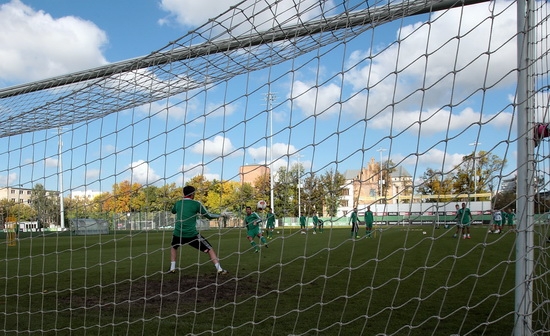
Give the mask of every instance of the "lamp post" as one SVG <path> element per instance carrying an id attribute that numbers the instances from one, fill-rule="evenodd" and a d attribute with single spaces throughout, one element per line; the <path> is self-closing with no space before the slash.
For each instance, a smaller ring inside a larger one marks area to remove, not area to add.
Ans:
<path id="1" fill-rule="evenodd" d="M 275 99 L 275 95 L 271 92 L 267 92 L 266 98 L 268 105 L 268 109 L 270 121 L 270 162 L 269 166 L 270 172 L 270 206 L 273 213 L 275 212 L 274 203 L 274 198 L 273 163 L 273 120 L 272 103 Z"/>
<path id="2" fill-rule="evenodd" d="M 478 145 L 480 145 L 482 144 L 478 142 L 474 142 L 469 144 L 470 146 L 474 146 L 473 159 L 473 166 L 474 172 L 473 176 L 474 180 L 474 201 L 478 200 L 477 199 L 477 178 L 476 159 L 476 150 Z"/>
<path id="3" fill-rule="evenodd" d="M 297 171 L 298 183 L 297 188 L 298 186 L 298 217 L 301 217 L 301 191 L 300 189 L 302 188 L 301 177 L 301 166 L 300 159 L 302 156 L 301 154 L 297 154 L 298 162 Z"/>
<path id="4" fill-rule="evenodd" d="M 388 149 L 382 148 L 380 148 L 377 150 L 380 154 L 380 178 L 379 182 L 380 186 L 379 193 L 380 197 L 382 197 L 383 189 L 383 178 L 382 171 L 383 167 L 382 160 L 382 153 Z"/>
<path id="5" fill-rule="evenodd" d="M 298 182 L 297 188 L 298 186 L 298 216 L 300 219 L 301 215 L 301 191 L 302 185 L 300 179 Z"/>
<path id="6" fill-rule="evenodd" d="M 58 184 L 59 188 L 60 216 L 60 225 L 62 230 L 66 229 L 65 228 L 64 210 L 63 187 L 63 179 L 62 156 L 62 148 L 63 144 L 62 139 L 62 129 L 60 126 L 58 129 L 58 138 L 59 136 L 58 143 L 58 177 L 59 181 Z"/>

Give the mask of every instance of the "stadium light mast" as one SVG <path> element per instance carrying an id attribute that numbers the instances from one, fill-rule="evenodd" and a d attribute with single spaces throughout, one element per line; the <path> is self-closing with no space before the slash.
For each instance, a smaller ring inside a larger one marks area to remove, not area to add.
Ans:
<path id="1" fill-rule="evenodd" d="M 300 158 L 303 156 L 299 154 L 297 154 L 298 160 L 298 177 L 298 186 L 297 184 L 298 192 L 298 216 L 300 219 L 301 215 L 301 188 L 303 187 L 301 181 L 301 167 Z"/>
<path id="2" fill-rule="evenodd" d="M 474 140 L 474 142 L 469 144 L 470 146 L 474 146 L 473 164 L 474 174 L 473 173 L 474 181 L 474 201 L 477 201 L 477 178 L 476 159 L 476 150 L 478 145 L 480 145 L 482 144 Z"/>
<path id="3" fill-rule="evenodd" d="M 276 97 L 272 92 L 267 92 L 266 98 L 268 105 L 269 118 L 270 128 L 270 154 L 269 152 L 270 157 L 269 161 L 270 161 L 269 165 L 270 173 L 270 203 L 271 211 L 275 214 L 274 201 L 274 180 L 273 175 L 274 177 L 273 170 L 273 117 L 272 104 Z"/>
<path id="4" fill-rule="evenodd" d="M 63 187 L 63 179 L 62 156 L 62 148 L 63 144 L 62 139 L 62 129 L 60 126 L 58 129 L 58 168 L 59 190 L 60 213 L 60 224 L 62 229 L 66 228 L 65 227 L 64 216 L 64 210 Z"/>
<path id="5" fill-rule="evenodd" d="M 382 148 L 380 148 L 377 150 L 380 154 L 380 178 L 379 183 L 380 187 L 379 192 L 380 197 L 382 197 L 383 189 L 383 178 L 382 171 L 383 167 L 382 158 L 382 153 L 388 149 Z"/>

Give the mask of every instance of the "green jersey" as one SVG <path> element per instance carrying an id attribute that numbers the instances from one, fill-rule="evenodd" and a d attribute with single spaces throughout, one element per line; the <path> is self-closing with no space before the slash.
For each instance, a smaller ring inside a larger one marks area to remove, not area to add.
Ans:
<path id="1" fill-rule="evenodd" d="M 372 213 L 372 211 L 366 211 L 364 217 L 366 226 L 367 225 L 373 226 L 372 225 L 374 221 L 373 211 Z"/>
<path id="2" fill-rule="evenodd" d="M 275 227 L 275 221 L 276 219 L 274 213 L 270 212 L 272 213 L 268 213 L 266 219 L 266 227 L 272 228 Z"/>
<path id="3" fill-rule="evenodd" d="M 185 198 L 177 201 L 172 208 L 171 213 L 176 214 L 175 225 L 173 235 L 177 237 L 190 238 L 197 236 L 199 233 L 196 228 L 196 222 L 200 215 L 208 219 L 214 219 L 219 218 L 219 215 L 209 213 L 205 207 L 198 201 L 189 198 Z"/>
<path id="4" fill-rule="evenodd" d="M 316 226 L 319 224 L 319 219 L 317 215 L 315 215 L 312 217 L 313 225 Z"/>
<path id="5" fill-rule="evenodd" d="M 511 212 L 507 213 L 505 217 L 506 217 L 507 221 L 507 225 L 514 225 L 515 219 L 516 216 L 514 212 Z"/>
<path id="6" fill-rule="evenodd" d="M 358 215 L 356 211 L 353 211 L 351 215 L 350 220 L 349 222 L 354 224 L 357 223 L 358 223 Z"/>
<path id="7" fill-rule="evenodd" d="M 245 225 L 248 231 L 249 230 L 253 230 L 260 227 L 259 226 L 259 225 L 262 221 L 261 217 L 255 212 L 252 212 L 251 214 L 245 217 Z"/>
<path id="8" fill-rule="evenodd" d="M 299 221 L 300 221 L 300 225 L 301 227 L 305 227 L 306 225 L 306 217 L 304 216 L 300 216 Z"/>
<path id="9" fill-rule="evenodd" d="M 472 217 L 471 212 L 469 208 L 460 208 L 457 215 L 461 224 L 469 224 L 471 221 Z"/>

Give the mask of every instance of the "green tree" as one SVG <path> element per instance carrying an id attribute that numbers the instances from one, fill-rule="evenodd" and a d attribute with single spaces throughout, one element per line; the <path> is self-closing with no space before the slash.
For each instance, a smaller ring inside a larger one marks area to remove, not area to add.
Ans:
<path id="1" fill-rule="evenodd" d="M 340 205 L 340 200 L 342 193 L 343 188 L 345 184 L 345 178 L 342 174 L 337 171 L 330 169 L 323 174 L 321 178 L 321 183 L 324 193 L 324 207 L 328 215 L 332 217 L 337 215 L 337 211 Z"/>
<path id="2" fill-rule="evenodd" d="M 171 211 L 172 206 L 176 201 L 182 197 L 182 192 L 181 188 L 177 188 L 175 182 L 170 184 L 162 186 L 156 189 L 157 195 L 155 201 L 155 208 L 161 211 Z"/>
<path id="3" fill-rule="evenodd" d="M 94 216 L 95 209 L 93 206 L 93 201 L 91 201 L 86 198 L 73 198 L 69 197 L 64 199 L 64 207 L 65 215 L 66 219 L 83 218 L 93 218 Z"/>
<path id="4" fill-rule="evenodd" d="M 303 181 L 303 193 L 301 196 L 301 202 L 303 206 L 304 211 L 309 215 L 311 215 L 315 212 L 323 213 L 323 207 L 325 199 L 324 194 L 324 189 L 322 186 L 321 180 L 314 173 L 310 173 Z"/>
<path id="5" fill-rule="evenodd" d="M 14 201 L 7 199 L 1 199 L 0 202 L 0 224 L 4 224 L 6 220 L 6 218 L 12 216 L 11 211 L 11 207 L 16 204 L 15 201 Z"/>
<path id="6" fill-rule="evenodd" d="M 212 183 L 212 182 L 207 180 L 204 176 L 205 175 L 197 175 L 189 180 L 186 184 L 195 187 L 196 190 L 195 195 L 195 199 L 203 203 L 204 204 L 206 204 L 207 199 Z M 182 192 L 182 196 L 183 198 L 183 194 Z"/>
<path id="7" fill-rule="evenodd" d="M 500 181 L 499 178 L 495 178 L 502 170 L 506 165 L 506 160 L 499 157 L 499 156 L 486 151 L 479 151 L 476 155 L 475 151 L 471 154 L 463 157 L 462 164 L 458 167 L 456 187 L 465 193 L 493 193 L 496 189 L 496 187 Z"/>
<path id="8" fill-rule="evenodd" d="M 30 221 L 35 219 L 36 217 L 36 213 L 33 208 L 26 204 L 22 203 L 15 203 L 10 207 L 9 212 L 10 216 L 16 217 L 18 221 Z"/>
<path id="9" fill-rule="evenodd" d="M 275 208 L 276 217 L 297 217 L 300 212 L 305 212 L 304 204 L 301 204 L 302 199 L 301 194 L 302 194 L 304 185 L 302 177 L 304 174 L 304 169 L 301 163 L 296 163 L 287 170 L 286 167 L 280 167 L 277 173 L 277 180 L 274 186 Z M 299 184 L 301 189 L 299 193 L 298 189 Z M 299 202 L 302 208 L 299 211 Z"/>
<path id="10" fill-rule="evenodd" d="M 424 173 L 422 177 L 422 182 L 417 188 L 417 192 L 423 195 L 452 195 L 454 188 L 454 181 L 452 176 L 443 174 L 441 171 L 428 168 Z M 433 202 L 437 200 L 437 197 L 432 199 L 427 199 L 428 202 Z"/>
<path id="11" fill-rule="evenodd" d="M 59 215 L 60 211 L 58 198 L 56 194 L 48 193 L 42 184 L 36 184 L 31 192 L 31 207 L 35 212 L 36 216 L 36 220 L 45 227 L 48 227 L 52 224 L 59 224 Z"/>
<path id="12" fill-rule="evenodd" d="M 268 204 L 270 203 L 271 191 L 270 193 L 271 187 L 270 176 L 265 174 L 257 177 L 254 182 L 255 194 L 255 198 L 257 201 L 261 200 L 265 200 Z"/>

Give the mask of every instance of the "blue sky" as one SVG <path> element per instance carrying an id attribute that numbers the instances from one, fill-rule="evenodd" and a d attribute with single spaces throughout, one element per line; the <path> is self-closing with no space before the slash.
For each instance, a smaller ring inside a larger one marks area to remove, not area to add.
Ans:
<path id="1" fill-rule="evenodd" d="M 340 170 L 358 169 L 370 160 L 390 157 L 418 178 L 428 168 L 449 170 L 474 150 L 472 143 L 479 143 L 477 150 L 490 151 L 508 160 L 504 175 L 514 171 L 516 129 L 512 106 L 515 89 L 516 48 L 513 37 L 516 25 L 515 8 L 504 0 L 431 15 L 432 23 L 426 26 L 427 15 L 398 20 L 366 33 L 329 53 L 327 48 L 251 74 L 237 77 L 206 90 L 178 96 L 129 111 L 124 111 L 81 127 L 76 137 L 74 130 L 63 134 L 64 147 L 73 149 L 63 155 L 64 189 L 110 190 L 112 183 L 127 179 L 144 184 L 180 183 L 198 173 L 217 179 L 236 179 L 239 165 L 269 162 L 269 133 L 266 94 L 274 91 L 273 114 L 273 157 L 278 159 L 275 166 L 283 166 L 300 161 L 308 171 L 322 173 L 327 167 Z M 12 0 L 0 2 L 0 89 L 141 56 L 160 49 L 219 14 L 236 1 L 195 0 L 129 1 Z M 0 154 L 7 167 L 0 167 L 0 185 L 25 185 L 41 182 L 51 189 L 56 189 L 57 141 L 52 131 L 0 139 L 0 145 L 10 149 Z M 16 149 L 42 138 L 43 148 Z M 182 127 L 164 136 L 167 125 L 178 125 Z M 484 19 L 491 9 L 497 14 L 493 21 Z M 282 0 L 281 6 L 292 7 L 292 1 Z M 143 141 L 152 133 L 156 135 L 144 146 Z M 118 133 L 111 133 L 115 124 L 120 128 Z M 481 87 L 491 87 L 485 95 Z M 133 125 L 126 129 L 120 125 Z"/>

